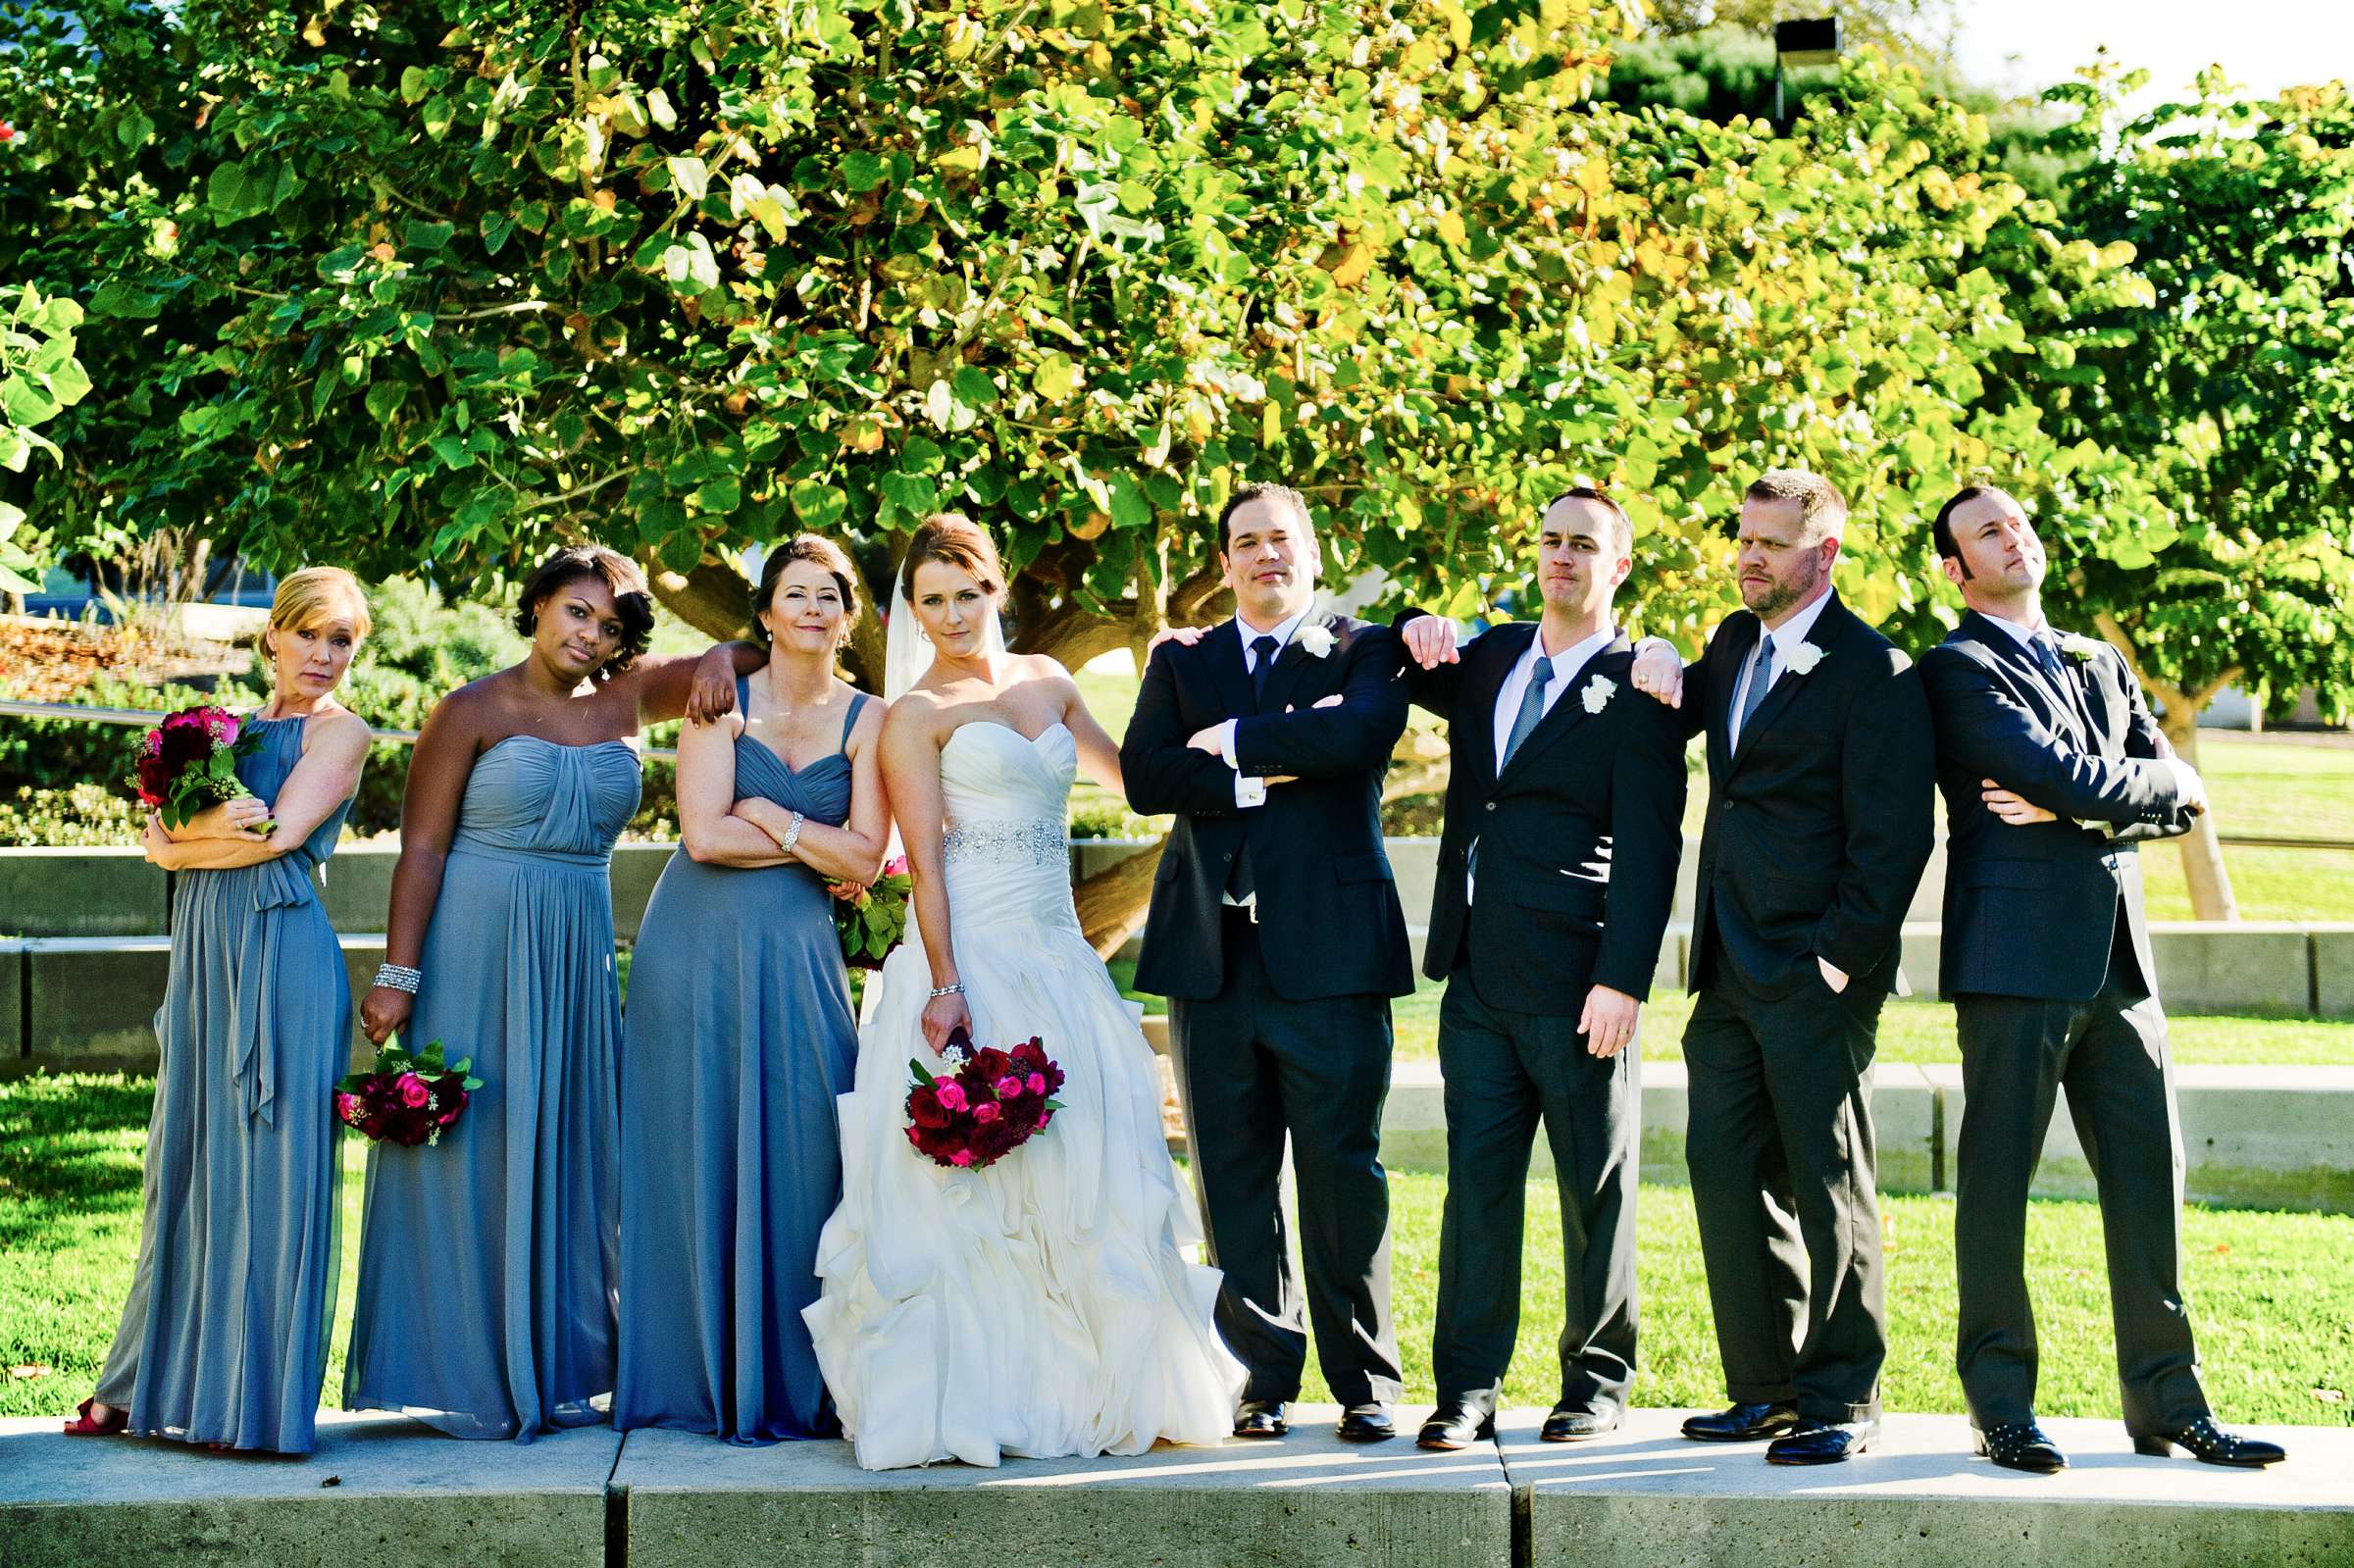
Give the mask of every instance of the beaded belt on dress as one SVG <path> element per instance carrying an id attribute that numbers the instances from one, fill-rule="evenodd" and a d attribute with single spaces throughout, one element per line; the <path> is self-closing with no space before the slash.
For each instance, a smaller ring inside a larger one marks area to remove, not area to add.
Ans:
<path id="1" fill-rule="evenodd" d="M 943 860 L 985 859 L 1014 862 L 1034 866 L 1068 865 L 1067 831 L 1062 821 L 1052 818 L 965 821 L 948 826 L 942 838 Z"/>

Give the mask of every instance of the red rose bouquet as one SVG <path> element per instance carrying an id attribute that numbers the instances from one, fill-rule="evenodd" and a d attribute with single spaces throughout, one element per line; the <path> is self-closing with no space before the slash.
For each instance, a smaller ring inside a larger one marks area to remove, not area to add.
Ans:
<path id="1" fill-rule="evenodd" d="M 221 707 L 199 706 L 169 714 L 139 741 L 128 786 L 144 806 L 159 812 L 166 829 L 180 829 L 194 814 L 212 805 L 252 793 L 234 774 L 235 759 L 252 751 L 259 735 L 247 733 L 239 717 Z M 255 825 L 264 833 L 273 830 L 268 821 Z"/>
<path id="2" fill-rule="evenodd" d="M 382 1047 L 372 1072 L 347 1076 L 338 1085 L 333 1098 L 337 1118 L 372 1141 L 390 1141 L 404 1146 L 433 1145 L 456 1122 L 483 1080 L 469 1076 L 470 1057 L 445 1066 L 442 1045 L 437 1039 L 414 1056 L 400 1046 L 395 1036 Z"/>
<path id="3" fill-rule="evenodd" d="M 916 1060 L 909 1061 L 915 1080 L 907 1095 L 908 1140 L 915 1149 L 943 1167 L 983 1170 L 1047 1128 L 1060 1104 L 1050 1096 L 1064 1084 L 1064 1075 L 1035 1037 L 1007 1051 L 989 1046 L 974 1051 L 962 1028 L 952 1033 L 943 1057 L 956 1070 L 951 1077 L 935 1077 Z"/>
<path id="4" fill-rule="evenodd" d="M 834 913 L 838 934 L 846 963 L 860 969 L 879 970 L 887 956 L 904 940 L 912 884 L 907 862 L 903 856 L 890 860 L 872 885 L 845 890 L 837 884 Z"/>

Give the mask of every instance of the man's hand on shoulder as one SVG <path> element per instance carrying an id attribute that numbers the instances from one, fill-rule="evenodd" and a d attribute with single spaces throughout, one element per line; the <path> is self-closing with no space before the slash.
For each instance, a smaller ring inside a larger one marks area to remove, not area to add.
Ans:
<path id="1" fill-rule="evenodd" d="M 1661 637 L 1647 636 L 1637 644 L 1630 677 L 1635 688 L 1652 696 L 1668 707 L 1680 709 L 1685 666 L 1671 643 Z"/>

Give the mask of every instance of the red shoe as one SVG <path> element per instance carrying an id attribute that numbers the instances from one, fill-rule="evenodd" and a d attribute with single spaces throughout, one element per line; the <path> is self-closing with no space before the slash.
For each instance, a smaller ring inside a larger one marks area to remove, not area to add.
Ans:
<path id="1" fill-rule="evenodd" d="M 128 1424 L 128 1411 L 118 1407 L 104 1423 L 94 1420 L 89 1413 L 96 1402 L 94 1395 L 79 1402 L 76 1419 L 66 1423 L 63 1429 L 64 1435 L 77 1437 L 113 1436 L 124 1434 Z"/>

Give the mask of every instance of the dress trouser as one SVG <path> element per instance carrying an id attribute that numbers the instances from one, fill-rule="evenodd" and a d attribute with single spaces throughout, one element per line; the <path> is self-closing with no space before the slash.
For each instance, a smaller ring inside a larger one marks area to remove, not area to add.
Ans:
<path id="1" fill-rule="evenodd" d="M 2122 908 L 2107 977 L 2095 997 L 2076 1001 L 1972 994 L 1956 998 L 1966 1098 L 1957 1151 L 1958 1369 L 1973 1422 L 1981 1429 L 2032 1418 L 2039 1351 L 2023 1265 L 2028 1193 L 2061 1086 L 2097 1188 L 2103 1223 L 2124 1419 L 2136 1437 L 2176 1431 L 2209 1413 L 2179 1274 L 2183 1160 L 2165 1016 L 2140 974 Z"/>
<path id="2" fill-rule="evenodd" d="M 1256 927 L 1245 912 L 1229 909 L 1222 924 L 1224 988 L 1213 999 L 1170 1001 L 1171 1037 L 1212 1262 L 1224 1273 L 1214 1318 L 1222 1338 L 1249 1372 L 1243 1398 L 1286 1400 L 1298 1397 L 1311 1324 L 1321 1372 L 1338 1402 L 1395 1403 L 1403 1381 L 1389 1306 L 1390 1256 L 1386 1175 L 1379 1159 L 1379 1128 L 1390 1076 L 1392 1037 L 1388 998 L 1377 994 L 1289 1001 L 1269 986 Z M 1305 1298 L 1293 1273 L 1279 1189 L 1288 1134 L 1297 1188 Z"/>
<path id="3" fill-rule="evenodd" d="M 1448 1158 L 1433 1362 L 1440 1402 L 1460 1399 L 1493 1413 L 1517 1338 L 1527 1172 L 1540 1116 L 1552 1151 L 1561 1218 L 1564 1319 L 1559 1344 L 1561 1405 L 1599 1412 L 1625 1405 L 1636 1360 L 1637 1328 L 1635 1209 L 1638 1185 L 1640 1072 L 1633 1046 L 1606 1059 L 1590 1056 L 1576 1015 L 1534 1015 L 1494 1008 L 1479 998 L 1468 964 L 1458 964 L 1449 979 L 1440 1016 L 1439 1050 L 1445 1087 Z"/>
<path id="4" fill-rule="evenodd" d="M 1683 1045 L 1688 1074 L 1687 1161 L 1727 1392 L 1734 1402 L 1795 1402 L 1802 1419 L 1844 1423 L 1876 1417 L 1886 1341 L 1881 1224 L 1876 1195 L 1875 1137 L 1869 1102 L 1877 1021 L 1884 995 L 1856 984 L 1832 993 L 1811 955 L 1771 993 L 1751 986 L 1722 955 L 1710 968 L 1686 1030 Z"/>

